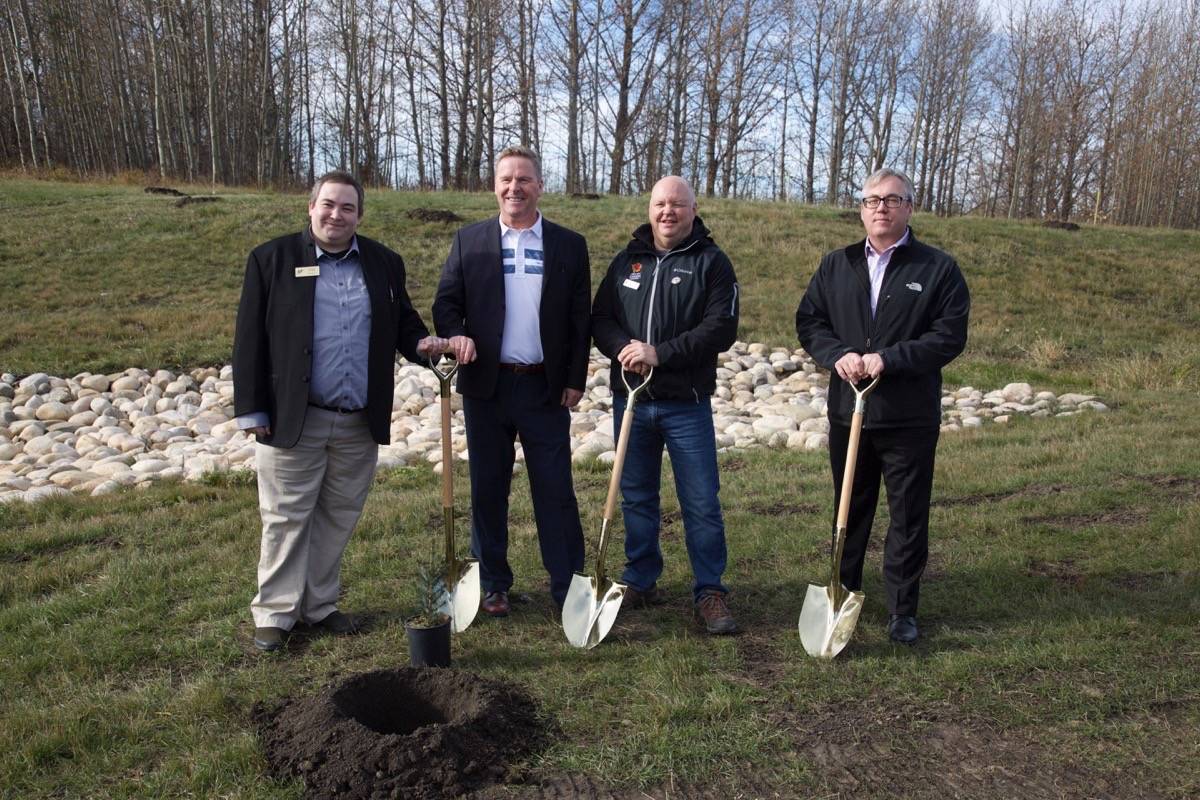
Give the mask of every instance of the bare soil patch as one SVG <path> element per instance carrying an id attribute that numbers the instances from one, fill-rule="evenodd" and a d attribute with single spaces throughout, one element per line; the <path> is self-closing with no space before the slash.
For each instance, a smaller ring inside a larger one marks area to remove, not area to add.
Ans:
<path id="1" fill-rule="evenodd" d="M 610 786 L 582 774 L 543 779 L 536 783 L 489 788 L 466 795 L 467 800 L 751 800 L 765 800 L 769 798 L 796 798 L 793 791 L 782 792 L 769 786 L 756 774 L 747 773 L 731 779 L 726 785 L 700 786 L 677 780 L 666 781 L 661 785 L 644 789 L 623 789 Z"/>
<path id="2" fill-rule="evenodd" d="M 1076 530 L 1101 525 L 1111 525 L 1119 527 L 1132 527 L 1146 522 L 1150 516 L 1146 511 L 1138 509 L 1115 509 L 1105 511 L 1080 514 L 1053 514 L 1026 516 L 1021 519 L 1028 524 L 1046 524 Z"/>
<path id="3" fill-rule="evenodd" d="M 426 222 L 454 223 L 463 221 L 463 218 L 451 211 L 444 209 L 417 208 L 406 211 L 406 216 L 411 219 Z"/>
<path id="4" fill-rule="evenodd" d="M 1163 571 L 1161 572 L 1128 572 L 1111 576 L 1111 582 L 1122 589 L 1141 591 L 1157 589 L 1167 582 L 1178 578 L 1180 573 L 1175 572 Z"/>
<path id="5" fill-rule="evenodd" d="M 974 798 L 1020 797 L 1029 800 L 1054 800 L 1083 797 L 1105 800 L 1111 798 L 1154 797 L 1143 788 L 1122 787 L 1101 776 L 1068 763 L 1056 762 L 1048 749 L 1022 732 L 1005 731 L 978 720 L 958 717 L 953 710 L 926 710 L 874 708 L 860 704 L 846 705 L 818 712 L 804 731 L 798 732 L 797 745 L 805 748 L 815 762 L 821 786 L 833 797 Z"/>
<path id="6" fill-rule="evenodd" d="M 1149 478 L 1148 482 L 1157 487 L 1165 489 L 1176 495 L 1185 496 L 1200 497 L 1200 478 L 1164 475 Z"/>
<path id="7" fill-rule="evenodd" d="M 61 544 L 31 552 L 23 550 L 0 551 L 0 563 L 20 564 L 29 562 L 35 557 L 60 555 L 82 547 L 90 547 L 108 549 L 119 549 L 124 546 L 123 541 L 116 537 L 106 534 Z"/>
<path id="8" fill-rule="evenodd" d="M 254 716 L 271 774 L 281 777 L 299 776 L 304 782 L 308 798 L 411 798 L 418 800 L 456 796 L 506 779 L 523 758 L 545 746 L 549 733 L 537 714 L 532 700 L 524 693 L 464 671 L 406 668 L 358 674 L 326 688 L 313 698 L 288 699 L 273 709 L 256 706 Z"/>
<path id="9" fill-rule="evenodd" d="M 807 503 L 792 503 L 781 501 L 769 504 L 759 504 L 751 505 L 750 512 L 758 516 L 782 517 L 786 516 L 821 513 L 822 509 L 815 504 Z"/>
<path id="10" fill-rule="evenodd" d="M 1035 577 L 1050 578 L 1061 584 L 1074 588 L 1081 588 L 1086 580 L 1086 576 L 1079 568 L 1072 559 L 1065 559 L 1061 561 L 1050 562 L 1034 560 L 1030 561 L 1026 569 L 1026 574 Z"/>
<path id="11" fill-rule="evenodd" d="M 959 798 L 985 800 L 1002 797 L 1019 797 L 1025 800 L 1056 800 L 1083 797 L 1101 800 L 1163 797 L 1145 783 L 1144 777 L 1117 772 L 1101 774 L 1065 760 L 1026 731 L 1008 731 L 986 721 L 962 714 L 950 700 L 919 708 L 906 705 L 891 706 L 883 697 L 834 704 L 806 712 L 785 706 L 765 710 L 768 721 L 790 735 L 795 753 L 813 765 L 814 786 L 796 787 L 771 786 L 766 776 L 745 776 L 757 786 L 755 796 L 817 796 L 831 798 Z M 781 652 L 771 639 L 748 632 L 736 641 L 743 666 L 739 678 L 770 693 L 779 685 L 786 669 Z M 1064 575 L 1070 575 L 1067 567 L 1059 566 Z"/>
<path id="12" fill-rule="evenodd" d="M 175 201 L 175 207 L 183 207 L 192 204 L 219 202 L 222 198 L 215 196 L 199 196 L 185 195 Z"/>
<path id="13" fill-rule="evenodd" d="M 1048 496 L 1068 491 L 1071 487 L 1064 485 L 1051 485 L 1032 485 L 1011 491 L 972 494 L 959 497 L 935 497 L 930 504 L 934 507 L 972 506 L 1024 496 Z"/>

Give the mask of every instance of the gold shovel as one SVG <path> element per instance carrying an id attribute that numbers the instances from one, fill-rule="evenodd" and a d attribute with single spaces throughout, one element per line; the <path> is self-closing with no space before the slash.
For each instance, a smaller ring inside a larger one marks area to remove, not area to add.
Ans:
<path id="1" fill-rule="evenodd" d="M 438 376 L 440 385 L 442 460 L 442 503 L 445 538 L 445 564 L 444 581 L 445 591 L 440 611 L 450 617 L 452 633 L 461 633 L 473 622 L 479 608 L 481 596 L 479 563 L 475 559 L 457 559 L 454 538 L 453 481 L 453 454 L 451 436 L 451 380 L 458 368 L 457 361 L 447 370 L 442 369 L 430 359 L 428 366 Z"/>
<path id="2" fill-rule="evenodd" d="M 592 649 L 605 637 L 615 622 L 626 588 L 624 584 L 607 580 L 605 565 L 605 552 L 609 541 L 610 527 L 614 512 L 633 419 L 633 411 L 636 398 L 648 385 L 653 372 L 652 368 L 636 389 L 631 387 L 622 369 L 622 379 L 627 389 L 627 403 L 623 416 L 604 510 L 594 578 L 580 573 L 574 573 L 562 611 L 563 629 L 570 643 L 577 648 Z"/>
<path id="3" fill-rule="evenodd" d="M 825 587 L 809 584 L 798 622 L 799 634 L 806 652 L 813 657 L 832 659 L 845 647 L 851 637 L 863 606 L 864 594 L 859 591 L 850 591 L 843 586 L 840 579 L 840 567 L 846 536 L 850 504 L 866 397 L 879 384 L 877 377 L 861 391 L 855 385 L 849 384 L 856 395 L 836 523 L 836 534 L 832 550 L 832 571 L 830 585 Z"/>

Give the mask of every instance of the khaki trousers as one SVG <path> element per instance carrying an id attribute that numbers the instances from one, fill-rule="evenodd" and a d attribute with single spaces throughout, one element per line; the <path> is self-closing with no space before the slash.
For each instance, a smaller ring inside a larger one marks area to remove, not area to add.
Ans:
<path id="1" fill-rule="evenodd" d="M 259 590 L 251 605 L 255 626 L 291 629 L 296 622 L 317 623 L 335 610 L 340 588 L 339 572 L 342 554 L 362 511 L 375 471 L 379 448 L 370 435 L 365 412 L 345 415 L 309 406 L 300 440 L 291 448 L 278 448 L 258 443 L 256 452 L 262 533 L 258 577 Z"/>

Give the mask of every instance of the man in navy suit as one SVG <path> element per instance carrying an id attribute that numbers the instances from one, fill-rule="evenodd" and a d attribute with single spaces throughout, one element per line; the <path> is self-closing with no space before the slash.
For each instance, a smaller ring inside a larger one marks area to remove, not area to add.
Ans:
<path id="1" fill-rule="evenodd" d="M 544 187 L 539 156 L 527 147 L 508 147 L 499 153 L 495 167 L 495 192 L 499 206 L 499 216 L 458 230 L 442 273 L 432 311 L 438 336 L 447 337 L 460 365 L 456 387 L 463 397 L 472 495 L 472 550 L 480 562 L 484 613 L 498 617 L 507 616 L 513 574 L 507 558 L 509 493 L 515 455 L 514 440 L 519 435 L 527 468 L 542 560 L 550 576 L 551 594 L 561 609 L 573 574 L 583 568 L 583 536 L 571 476 L 570 411 L 583 396 L 589 352 L 590 276 L 587 244 L 581 235 L 542 218 L 537 206 Z"/>

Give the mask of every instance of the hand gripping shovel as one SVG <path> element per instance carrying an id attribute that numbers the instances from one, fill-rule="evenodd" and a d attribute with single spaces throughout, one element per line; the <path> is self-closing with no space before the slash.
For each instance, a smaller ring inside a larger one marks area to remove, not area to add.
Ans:
<path id="1" fill-rule="evenodd" d="M 627 403 L 623 416 L 603 516 L 602 528 L 598 545 L 594 578 L 580 573 L 574 573 L 562 611 L 563 629 L 570 643 L 577 648 L 592 649 L 605 637 L 615 622 L 626 588 L 624 584 L 606 580 L 605 555 L 633 419 L 633 413 L 636 397 L 649 384 L 653 369 L 635 389 L 631 387 L 622 369 L 622 379 L 627 389 Z"/>
<path id="2" fill-rule="evenodd" d="M 798 623 L 800 637 L 807 654 L 819 658 L 832 659 L 845 647 L 852 635 L 864 601 L 864 593 L 845 589 L 840 580 L 840 567 L 847 530 L 848 517 L 866 397 L 880 381 L 877 377 L 861 391 L 850 383 L 856 395 L 836 523 L 836 533 L 832 551 L 832 571 L 830 585 L 825 587 L 809 584 Z"/>
<path id="3" fill-rule="evenodd" d="M 458 368 L 457 361 L 447 370 L 440 369 L 431 358 L 428 366 L 438 376 L 440 384 L 442 458 L 442 502 L 445 538 L 445 562 L 444 583 L 446 590 L 440 611 L 450 617 L 452 633 L 459 633 L 465 630 L 473 621 L 479 608 L 481 596 L 479 563 L 476 559 L 457 559 L 454 538 L 453 485 L 453 455 L 451 437 L 451 380 Z"/>

